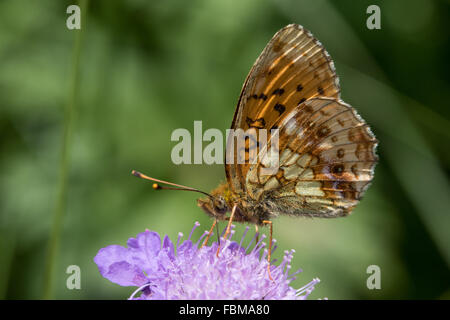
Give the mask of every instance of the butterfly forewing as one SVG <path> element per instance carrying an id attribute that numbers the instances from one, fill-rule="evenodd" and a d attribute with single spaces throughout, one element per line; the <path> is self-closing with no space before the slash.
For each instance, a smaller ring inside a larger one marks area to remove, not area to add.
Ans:
<path id="1" fill-rule="evenodd" d="M 260 151 L 261 161 L 251 166 L 246 178 L 246 186 L 247 194 L 254 199 L 271 203 L 274 213 L 329 217 L 334 217 L 348 214 L 358 202 L 372 179 L 374 169 L 377 159 L 375 152 L 377 141 L 367 125 L 351 106 L 336 98 L 313 98 L 302 103 L 279 121 L 279 169 L 274 175 L 264 175 L 261 170 L 265 167 L 264 160 L 271 142 Z"/>
<path id="2" fill-rule="evenodd" d="M 288 114 L 300 103 L 316 96 L 325 96 L 339 98 L 339 83 L 332 60 L 319 41 L 313 37 L 311 33 L 299 25 L 289 25 L 275 34 L 254 64 L 244 84 L 233 120 L 232 129 L 240 128 L 244 130 L 251 128 L 268 130 L 268 137 L 270 137 L 270 129 L 278 128 L 278 122 Z M 230 140 L 228 138 L 227 153 L 233 152 L 234 160 L 232 164 L 227 161 L 226 168 L 227 180 L 233 191 L 238 192 L 245 192 L 245 178 L 250 167 L 249 161 L 245 164 L 239 164 L 237 158 L 240 153 L 244 153 L 245 159 L 249 160 L 249 153 L 254 148 L 258 149 L 257 138 L 248 140 L 245 150 L 237 150 L 236 144 L 232 149 Z"/>

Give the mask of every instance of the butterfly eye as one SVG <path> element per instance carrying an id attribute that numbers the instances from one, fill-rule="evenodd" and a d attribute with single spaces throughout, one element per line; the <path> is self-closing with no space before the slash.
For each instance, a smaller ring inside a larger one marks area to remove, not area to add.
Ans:
<path id="1" fill-rule="evenodd" d="M 221 214 L 225 214 L 227 211 L 227 206 L 225 200 L 221 197 L 214 199 L 214 209 L 216 213 Z"/>

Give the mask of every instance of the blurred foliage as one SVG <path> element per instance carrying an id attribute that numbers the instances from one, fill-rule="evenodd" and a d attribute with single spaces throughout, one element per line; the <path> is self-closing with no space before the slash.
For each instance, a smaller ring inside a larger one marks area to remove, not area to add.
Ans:
<path id="1" fill-rule="evenodd" d="M 380 158 L 373 184 L 352 216 L 345 219 L 315 220 L 280 217 L 273 224 L 279 248 L 274 257 L 279 259 L 283 250 L 296 248 L 292 269 L 303 268 L 294 285 L 298 288 L 315 276 L 323 280 L 311 297 L 337 299 L 449 299 L 450 225 L 449 199 L 450 135 L 449 104 L 444 95 L 449 92 L 449 1 L 409 0 L 384 1 L 266 0 L 118 1 L 94 0 L 89 3 L 81 50 L 79 91 L 69 148 L 68 196 L 54 275 L 54 297 L 60 299 L 125 299 L 133 288 L 122 288 L 102 278 L 92 260 L 99 249 L 110 244 L 125 244 L 127 239 L 148 228 L 175 238 L 178 232 L 188 233 L 197 219 L 208 230 L 211 220 L 196 207 L 195 194 L 180 192 L 153 192 L 150 184 L 130 176 L 131 169 L 137 169 L 160 178 L 209 191 L 225 178 L 222 165 L 173 165 L 169 154 L 175 143 L 170 141 L 171 132 L 178 127 L 193 130 L 193 120 L 203 120 L 203 128 L 228 129 L 242 84 L 252 64 L 270 38 L 277 30 L 290 23 L 303 24 L 320 40 L 334 59 L 341 82 L 343 99 L 354 106 L 372 127 L 380 142 L 378 150 Z M 0 3 L 0 299 L 33 299 L 42 297 L 46 252 L 56 203 L 66 106 L 70 97 L 75 32 L 66 28 L 66 9 L 73 1 L 40 0 L 5 0 Z M 366 268 L 374 263 L 382 268 L 382 290 L 368 290 Z M 72 264 L 81 266 L 81 290 L 67 290 L 65 269 Z M 381 30 L 368 30 L 366 9 L 372 3 L 381 7 Z M 245 227 L 237 226 L 237 237 Z"/>

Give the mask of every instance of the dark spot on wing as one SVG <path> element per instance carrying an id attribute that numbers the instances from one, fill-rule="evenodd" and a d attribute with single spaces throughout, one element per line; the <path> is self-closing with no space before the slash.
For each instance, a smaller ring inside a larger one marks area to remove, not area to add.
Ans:
<path id="1" fill-rule="evenodd" d="M 326 126 L 322 126 L 322 127 L 318 129 L 316 133 L 317 137 L 321 137 L 320 138 L 324 137 L 330 133 L 330 129 Z"/>
<path id="2" fill-rule="evenodd" d="M 264 119 L 265 118 L 259 118 L 255 120 L 252 119 L 248 117 L 246 118 L 246 122 L 250 128 L 251 127 L 252 127 L 261 129 L 265 127 L 266 123 Z"/>
<path id="3" fill-rule="evenodd" d="M 322 87 L 318 87 L 318 90 L 317 90 L 320 95 L 324 95 L 324 89 Z"/>
<path id="4" fill-rule="evenodd" d="M 311 113 L 313 112 L 313 108 L 310 106 L 311 105 L 305 104 L 303 109 L 304 109 L 305 112 Z"/>
<path id="5" fill-rule="evenodd" d="M 344 166 L 341 164 L 337 164 L 332 167 L 331 172 L 335 175 L 342 175 L 342 174 L 344 171 Z"/>
<path id="6" fill-rule="evenodd" d="M 280 88 L 276 89 L 275 89 L 272 94 L 274 95 L 278 95 L 280 96 L 284 93 L 284 89 Z"/>
<path id="7" fill-rule="evenodd" d="M 279 112 L 280 115 L 284 112 L 286 108 L 285 107 L 284 105 L 277 103 L 274 107 L 275 110 Z"/>

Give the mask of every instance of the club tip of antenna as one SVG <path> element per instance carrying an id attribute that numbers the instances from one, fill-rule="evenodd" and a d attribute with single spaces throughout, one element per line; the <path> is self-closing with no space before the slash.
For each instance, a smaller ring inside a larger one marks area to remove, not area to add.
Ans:
<path id="1" fill-rule="evenodd" d="M 135 170 L 132 170 L 131 174 L 137 177 L 141 177 L 142 174 L 139 172 Z"/>
<path id="2" fill-rule="evenodd" d="M 155 183 L 152 185 L 153 189 L 158 190 L 156 189 L 161 189 L 162 188 L 159 184 Z"/>

